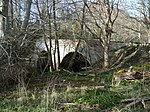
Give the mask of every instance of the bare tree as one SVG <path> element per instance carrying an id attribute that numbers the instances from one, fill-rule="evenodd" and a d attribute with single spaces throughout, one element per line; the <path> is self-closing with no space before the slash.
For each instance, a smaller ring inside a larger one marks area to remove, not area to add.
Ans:
<path id="1" fill-rule="evenodd" d="M 14 12 L 13 1 L 14 0 L 10 0 L 10 11 L 11 9 L 10 13 L 11 11 L 10 16 L 11 20 L 10 21 L 11 24 L 10 25 L 11 28 L 13 28 L 13 17 L 14 19 L 13 15 L 14 16 L 13 12 L 14 14 L 13 10 Z"/>
<path id="2" fill-rule="evenodd" d="M 53 15 L 54 23 L 55 37 L 55 45 L 54 56 L 54 60 L 57 60 L 55 58 L 56 50 L 57 52 L 58 65 L 59 67 L 60 61 L 60 57 L 59 44 L 59 40 L 57 39 L 59 39 L 58 35 L 57 31 L 58 33 L 58 29 L 56 21 L 57 21 L 56 18 L 56 0 L 53 0 Z M 56 63 L 54 64 L 55 66 L 55 70 L 56 68 Z"/>
<path id="3" fill-rule="evenodd" d="M 149 36 L 150 36 L 150 0 L 139 0 L 140 2 L 139 3 L 141 8 L 138 9 L 140 10 L 138 10 L 142 16 L 142 19 L 135 18 L 137 19 L 135 20 L 139 20 L 138 21 L 143 23 L 145 26 L 147 30 L 146 31 L 146 35 Z M 150 42 L 150 37 L 148 37 L 148 41 Z"/>
<path id="4" fill-rule="evenodd" d="M 149 35 L 150 35 L 149 31 L 150 33 L 150 0 L 138 0 L 136 4 L 138 6 L 134 7 L 136 6 L 126 6 L 132 10 L 130 11 L 134 11 L 135 12 L 134 14 L 130 14 L 130 12 L 128 18 L 132 19 L 132 21 L 136 21 L 137 24 L 138 22 L 138 28 L 132 27 L 132 24 L 131 26 L 127 25 L 122 25 L 123 27 L 132 31 L 136 33 L 136 34 L 140 36 L 138 36 L 140 40 L 138 40 L 142 43 L 144 43 L 150 41 Z M 126 12 L 128 12 L 128 9 L 125 9 Z"/>
<path id="5" fill-rule="evenodd" d="M 22 26 L 22 30 L 25 31 L 28 25 L 28 23 L 30 16 L 30 12 L 32 1 L 33 0 L 27 0 L 26 2 L 26 6 L 25 10 L 26 8 L 25 13 L 24 20 Z"/>
<path id="6" fill-rule="evenodd" d="M 139 0 L 139 6 L 140 4 L 139 8 L 140 6 L 139 10 L 138 10 L 143 17 L 144 18 L 140 21 L 142 22 L 146 25 L 147 29 L 150 29 L 150 0 Z"/>
<path id="7" fill-rule="evenodd" d="M 54 69 L 52 57 L 52 20 L 51 22 L 52 12 L 51 14 L 52 10 L 52 6 L 49 6 L 48 2 L 49 4 L 48 0 L 47 1 L 47 8 L 48 18 L 49 32 L 49 45 L 48 56 L 49 54 L 48 59 L 51 66 L 51 67 L 52 72 Z"/>
<path id="8" fill-rule="evenodd" d="M 119 0 L 118 1 L 112 0 L 111 2 L 108 0 L 96 1 L 89 3 L 85 1 L 87 0 L 84 0 L 84 2 L 88 10 L 88 11 L 90 18 L 94 21 L 90 21 L 95 25 L 95 29 L 91 28 L 87 23 L 85 25 L 88 30 L 97 38 L 99 39 L 103 47 L 104 51 L 104 68 L 108 68 L 109 66 L 109 46 L 113 31 L 113 27 L 116 20 L 118 16 L 119 9 L 118 8 Z"/>
<path id="9" fill-rule="evenodd" d="M 9 28 L 9 21 L 8 12 L 9 0 L 3 0 L 3 5 L 2 12 L 3 14 L 6 18 L 5 22 L 6 20 L 6 25 L 4 21 L 4 25 L 3 25 L 5 29 L 6 32 Z"/>

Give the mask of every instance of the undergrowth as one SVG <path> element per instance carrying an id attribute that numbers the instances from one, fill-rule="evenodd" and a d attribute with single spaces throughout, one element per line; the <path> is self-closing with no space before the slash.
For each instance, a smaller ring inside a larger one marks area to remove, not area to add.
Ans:
<path id="1" fill-rule="evenodd" d="M 98 74 L 97 73 L 95 77 L 91 76 L 84 76 L 72 75 L 74 76 L 68 75 L 70 76 L 61 74 L 63 72 L 55 72 L 60 75 L 60 76 L 66 81 L 59 84 L 60 85 L 64 84 L 66 86 L 62 86 L 64 87 L 63 91 L 57 91 L 56 85 L 55 87 L 53 83 L 52 84 L 53 80 L 45 83 L 47 84 L 42 86 L 44 87 L 35 87 L 32 89 L 28 89 L 28 86 L 24 84 L 24 82 L 21 83 L 20 86 L 17 86 L 16 90 L 13 91 L 11 95 L 7 96 L 7 94 L 4 99 L 1 99 L 0 104 L 0 112 L 95 112 L 108 110 L 106 111 L 110 112 L 126 112 L 139 112 L 145 112 L 144 108 L 138 107 L 127 108 L 124 106 L 126 105 L 121 103 L 121 100 L 131 98 L 137 98 L 145 95 L 149 95 L 149 90 L 150 90 L 149 86 L 146 85 L 145 82 L 139 81 L 135 81 L 131 82 L 127 81 L 122 81 L 122 82 L 121 86 L 117 87 L 113 87 L 111 84 L 112 78 L 113 77 L 112 73 Z M 96 88 L 96 84 L 94 87 L 89 86 L 90 83 L 94 83 L 99 84 L 98 88 Z M 84 85 L 78 85 L 80 81 L 80 84 L 84 82 L 86 84 Z M 91 81 L 92 78 L 94 78 L 94 81 Z M 49 75 L 53 75 L 55 74 L 51 74 Z M 71 84 L 74 83 L 76 84 Z"/>

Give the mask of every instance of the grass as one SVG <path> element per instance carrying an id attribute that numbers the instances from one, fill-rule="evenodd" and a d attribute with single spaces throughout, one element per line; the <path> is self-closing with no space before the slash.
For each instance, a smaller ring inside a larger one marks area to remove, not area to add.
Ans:
<path id="1" fill-rule="evenodd" d="M 33 91 L 27 91 L 29 92 L 25 93 L 24 92 L 19 90 L 19 92 L 20 92 L 18 96 L 16 95 L 18 97 L 8 99 L 6 98 L 0 102 L 0 112 L 10 112 L 8 111 L 13 112 L 42 112 L 51 111 L 56 108 L 55 103 L 57 102 L 57 98 L 58 94 L 57 93 L 53 91 L 49 91 L 48 89 L 43 90 L 39 91 L 39 89 L 37 93 L 37 90 Z M 16 93 L 17 95 L 17 92 Z M 25 94 L 27 95 L 24 95 Z"/>
<path id="2" fill-rule="evenodd" d="M 75 99 L 75 103 L 76 102 L 80 104 L 84 104 L 87 105 L 91 107 L 92 105 L 96 105 L 99 106 L 100 110 L 101 109 L 111 108 L 119 104 L 120 100 L 124 98 L 125 98 L 125 96 L 121 94 L 116 93 L 118 92 L 109 91 L 111 90 L 101 89 L 97 89 L 93 90 L 87 90 L 85 95 L 80 95 Z"/>
<path id="3" fill-rule="evenodd" d="M 55 87 L 54 84 L 53 80 L 48 82 L 45 83 L 47 84 L 42 84 L 43 86 L 44 87 L 40 86 L 40 88 L 36 87 L 28 89 L 28 86 L 24 84 L 24 82 L 21 83 L 9 96 L 5 96 L 0 102 L 0 112 L 61 112 L 59 111 L 66 112 L 96 112 L 101 111 L 107 109 L 111 112 L 124 112 L 124 110 L 126 110 L 130 112 L 145 112 L 144 108 L 139 107 L 125 108 L 125 104 L 122 104 L 121 101 L 123 99 L 137 97 L 137 98 L 141 96 L 149 94 L 149 86 L 146 86 L 142 81 L 138 81 L 130 82 L 122 81 L 122 82 L 121 86 L 117 87 L 115 87 L 111 86 L 112 77 L 113 77 L 112 73 L 98 74 L 97 73 L 95 77 L 91 76 L 83 76 L 73 75 L 75 76 L 69 75 L 61 74 L 61 72 L 57 72 L 57 74 L 59 74 L 62 79 L 66 81 L 65 83 L 63 82 L 59 84 L 62 85 L 62 83 L 66 84 L 64 89 L 61 89 L 64 91 L 57 91 L 58 88 Z M 96 84 L 94 83 L 105 86 L 102 88 L 92 88 L 88 85 L 91 85 Z M 90 80 L 94 77 L 94 81 Z M 78 85 L 81 84 L 84 83 L 84 85 Z"/>

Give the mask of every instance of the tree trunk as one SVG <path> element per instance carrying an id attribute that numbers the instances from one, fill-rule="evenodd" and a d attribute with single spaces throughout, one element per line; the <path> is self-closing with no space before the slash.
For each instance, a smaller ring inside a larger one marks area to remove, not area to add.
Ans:
<path id="1" fill-rule="evenodd" d="M 56 42 L 57 48 L 57 54 L 58 64 L 58 68 L 60 64 L 60 55 L 59 44 L 59 40 L 57 38 Z"/>
<path id="2" fill-rule="evenodd" d="M 58 60 L 58 63 L 57 63 L 59 68 L 59 64 L 60 64 L 60 50 L 59 50 L 59 40 L 58 40 L 59 38 L 58 37 L 57 31 L 58 29 L 57 29 L 57 23 L 56 23 L 56 1 L 55 0 L 53 0 L 53 19 L 54 19 L 54 30 L 55 30 L 55 47 L 56 49 L 55 49 L 55 53 L 57 51 L 57 60 Z M 54 55 L 54 56 L 56 56 Z M 57 66 L 55 65 L 55 66 Z M 55 59 L 56 60 L 56 59 Z M 57 67 L 56 68 L 57 68 Z"/>
<path id="3" fill-rule="evenodd" d="M 92 17 L 93 20 L 94 20 L 95 25 L 98 28 L 98 30 L 100 33 L 95 33 L 95 31 L 92 28 L 88 27 L 88 25 L 85 25 L 86 27 L 92 34 L 95 35 L 96 37 L 100 39 L 100 42 L 103 47 L 104 51 L 103 53 L 104 62 L 103 63 L 104 63 L 104 66 L 103 66 L 104 68 L 109 68 L 109 44 L 110 44 L 110 40 L 112 36 L 112 33 L 113 33 L 113 26 L 115 21 L 115 22 L 118 16 L 118 13 L 119 13 L 119 8 L 118 8 L 118 4 L 119 2 L 118 3 L 116 2 L 116 8 L 114 3 L 114 1 L 111 3 L 110 0 L 97 1 L 98 2 L 97 5 L 103 3 L 103 5 L 99 5 L 99 7 L 97 6 L 97 7 L 94 7 L 94 9 L 92 9 L 88 6 L 87 2 L 84 2 L 87 8 L 88 8 L 88 10 L 91 17 Z M 97 21 L 97 18 L 99 21 L 103 21 L 102 24 L 99 24 L 99 22 Z M 100 14 L 100 16 L 97 16 L 97 14 L 94 12 L 95 11 Z M 114 12 L 114 9 L 115 9 L 116 12 L 116 14 L 113 13 Z M 99 7 L 103 7 L 103 9 L 99 8 Z M 101 13 L 99 13 L 99 10 L 100 10 Z M 95 8 L 96 10 L 94 10 Z M 94 10 L 94 11 L 91 10 Z M 118 9 L 116 10 L 116 9 Z M 102 13 L 102 12 L 104 12 Z M 115 8 L 114 8 L 115 7 Z M 99 9 L 98 8 L 99 8 Z M 99 19 L 98 18 L 99 18 Z"/>
<path id="4" fill-rule="evenodd" d="M 55 71 L 57 67 L 56 64 L 56 41 L 55 43 L 55 47 L 53 53 L 53 57 L 54 67 Z"/>
<path id="5" fill-rule="evenodd" d="M 49 67 L 51 67 L 50 71 L 54 71 L 54 68 L 52 58 L 52 32 L 51 19 L 51 8 L 49 13 L 49 11 L 48 0 L 47 1 L 47 10 L 48 16 L 49 22 L 48 20 L 49 24 L 49 44 L 48 57 L 49 62 L 51 66 Z"/>
<path id="6" fill-rule="evenodd" d="M 150 0 L 148 2 L 149 6 L 148 4 L 148 20 L 149 18 L 148 25 L 148 30 L 150 30 Z"/>
<path id="7" fill-rule="evenodd" d="M 49 42 L 49 46 L 50 46 L 48 54 L 49 56 L 48 57 L 51 67 L 51 71 L 54 71 L 54 68 L 52 58 L 52 40 L 50 36 Z"/>
<path id="8" fill-rule="evenodd" d="M 8 12 L 9 0 L 3 0 L 3 8 L 2 12 L 6 18 L 7 19 L 3 21 L 5 21 L 3 25 L 3 29 L 4 27 L 7 32 L 9 28 L 9 19 Z M 5 23 L 6 21 L 6 25 Z"/>
<path id="9" fill-rule="evenodd" d="M 11 22 L 10 26 L 12 29 L 14 25 L 13 24 L 13 10 L 14 12 L 13 5 L 13 0 L 10 0 L 10 4 L 11 10 L 10 8 L 11 12 L 10 15 L 11 19 Z"/>
<path id="10" fill-rule="evenodd" d="M 18 19 L 17 28 L 18 26 L 20 31 L 21 29 L 22 21 L 21 20 L 22 16 L 21 18 L 21 0 L 18 0 L 18 6 L 17 4 L 18 10 L 17 8 L 18 12 L 17 10 L 18 14 L 17 13 L 18 17 Z"/>
<path id="11" fill-rule="evenodd" d="M 109 66 L 109 45 L 105 44 L 107 45 L 104 45 L 104 68 L 108 68 Z"/>
<path id="12" fill-rule="evenodd" d="M 32 1 L 33 0 L 27 0 L 26 3 L 26 9 L 25 7 L 26 10 L 23 23 L 22 26 L 22 30 L 25 31 L 26 31 L 27 25 L 28 27 L 28 23 L 30 16 L 30 12 Z"/>

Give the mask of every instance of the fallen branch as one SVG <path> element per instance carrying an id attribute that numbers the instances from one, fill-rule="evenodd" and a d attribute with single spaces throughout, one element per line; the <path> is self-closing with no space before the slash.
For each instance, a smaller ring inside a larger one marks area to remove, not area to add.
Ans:
<path id="1" fill-rule="evenodd" d="M 135 56 L 140 49 L 140 46 L 138 49 L 129 55 L 124 58 L 124 60 L 122 60 L 120 64 L 116 66 L 115 67 L 114 69 L 121 67 L 123 65 L 134 56 Z"/>
<path id="2" fill-rule="evenodd" d="M 131 107 L 137 105 L 142 104 L 145 109 L 150 109 L 150 97 L 144 97 L 146 96 L 139 98 L 137 98 L 125 99 L 120 102 L 125 103 L 129 103 L 125 106 L 127 107 Z M 148 101 L 148 105 L 147 103 Z"/>

